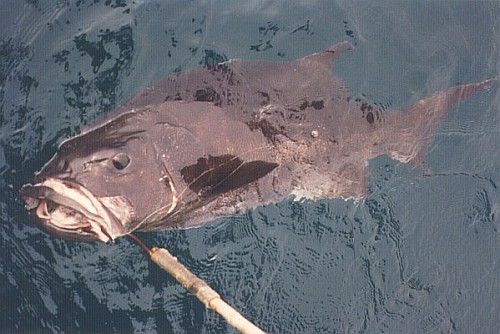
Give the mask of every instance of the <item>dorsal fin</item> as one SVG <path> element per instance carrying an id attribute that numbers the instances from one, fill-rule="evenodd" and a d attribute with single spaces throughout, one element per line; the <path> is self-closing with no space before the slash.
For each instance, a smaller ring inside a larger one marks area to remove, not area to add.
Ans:
<path id="1" fill-rule="evenodd" d="M 300 60 L 314 61 L 322 63 L 327 66 L 330 66 L 334 59 L 338 58 L 342 53 L 353 48 L 352 44 L 346 40 L 342 42 L 338 43 L 331 46 L 326 50 L 309 55 L 302 58 Z"/>

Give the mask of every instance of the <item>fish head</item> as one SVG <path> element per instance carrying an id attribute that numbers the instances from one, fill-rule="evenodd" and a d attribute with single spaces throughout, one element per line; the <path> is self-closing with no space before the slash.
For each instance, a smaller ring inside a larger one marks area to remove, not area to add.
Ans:
<path id="1" fill-rule="evenodd" d="M 153 146 L 146 130 L 150 125 L 147 119 L 142 118 L 133 110 L 90 130 L 62 142 L 56 154 L 37 174 L 31 184 L 24 185 L 20 191 L 28 209 L 34 210 L 42 229 L 61 238 L 80 241 L 95 241 L 108 242 L 133 231 L 137 224 L 151 213 L 163 208 L 168 208 L 174 200 L 174 194 L 164 166 Z"/>

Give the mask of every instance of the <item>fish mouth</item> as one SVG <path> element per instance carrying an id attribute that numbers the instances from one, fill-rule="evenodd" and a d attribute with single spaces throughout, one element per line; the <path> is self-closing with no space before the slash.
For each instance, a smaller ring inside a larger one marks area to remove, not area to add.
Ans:
<path id="1" fill-rule="evenodd" d="M 47 178 L 40 183 L 34 185 L 30 184 L 24 185 L 21 189 L 21 196 L 24 200 L 28 209 L 34 209 L 36 215 L 41 221 L 41 227 L 49 233 L 65 239 L 80 241 L 100 241 L 106 243 L 129 233 L 125 226 L 133 214 L 132 206 L 125 199 L 118 197 L 108 197 L 100 198 L 93 195 L 90 191 L 80 184 L 71 181 L 54 178 Z"/>

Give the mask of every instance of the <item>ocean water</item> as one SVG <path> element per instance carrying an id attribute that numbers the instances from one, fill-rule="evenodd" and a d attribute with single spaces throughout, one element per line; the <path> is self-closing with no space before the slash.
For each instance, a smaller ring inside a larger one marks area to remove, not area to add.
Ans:
<path id="1" fill-rule="evenodd" d="M 57 239 L 38 230 L 19 197 L 19 189 L 55 153 L 58 144 L 151 83 L 172 72 L 231 59 L 290 60 L 321 50 L 344 39 L 356 46 L 333 65 L 333 72 L 345 82 L 353 97 L 362 97 L 397 108 L 455 84 L 485 80 L 500 74 L 500 3 L 496 1 L 269 1 L 25 0 L 2 0 L 0 10 L 0 333 L 236 333 L 221 317 L 206 308 L 152 262 L 126 237 L 111 244 L 76 243 Z M 416 169 L 383 156 L 370 161 L 368 198 L 357 203 L 340 199 L 298 202 L 288 201 L 260 207 L 242 216 L 220 219 L 199 228 L 138 234 L 147 244 L 168 248 L 178 259 L 217 290 L 225 300 L 269 333 L 500 333 L 500 292 L 499 240 L 500 215 L 500 90 L 498 84 L 451 109 L 426 152 L 426 168 Z"/>

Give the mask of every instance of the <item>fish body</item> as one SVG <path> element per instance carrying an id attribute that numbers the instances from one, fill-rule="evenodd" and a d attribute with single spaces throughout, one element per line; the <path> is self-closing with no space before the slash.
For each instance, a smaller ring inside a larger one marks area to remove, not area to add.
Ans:
<path id="1" fill-rule="evenodd" d="M 236 214 L 263 204 L 280 201 L 288 197 L 317 199 L 339 197 L 360 199 L 366 195 L 367 161 L 384 153 L 401 162 L 417 165 L 422 162 L 425 149 L 440 121 L 452 105 L 481 89 L 491 86 L 497 78 L 454 87 L 421 100 L 400 110 L 391 110 L 368 103 L 351 102 L 343 83 L 331 73 L 332 60 L 351 48 L 351 43 L 341 42 L 324 51 L 292 61 L 277 62 L 235 60 L 212 66 L 202 67 L 170 75 L 142 91 L 97 124 L 78 135 L 63 141 L 54 157 L 45 165 L 32 182 L 21 189 L 21 195 L 29 209 L 34 209 L 43 229 L 66 239 L 107 242 L 132 232 L 197 226 L 218 217 Z"/>

